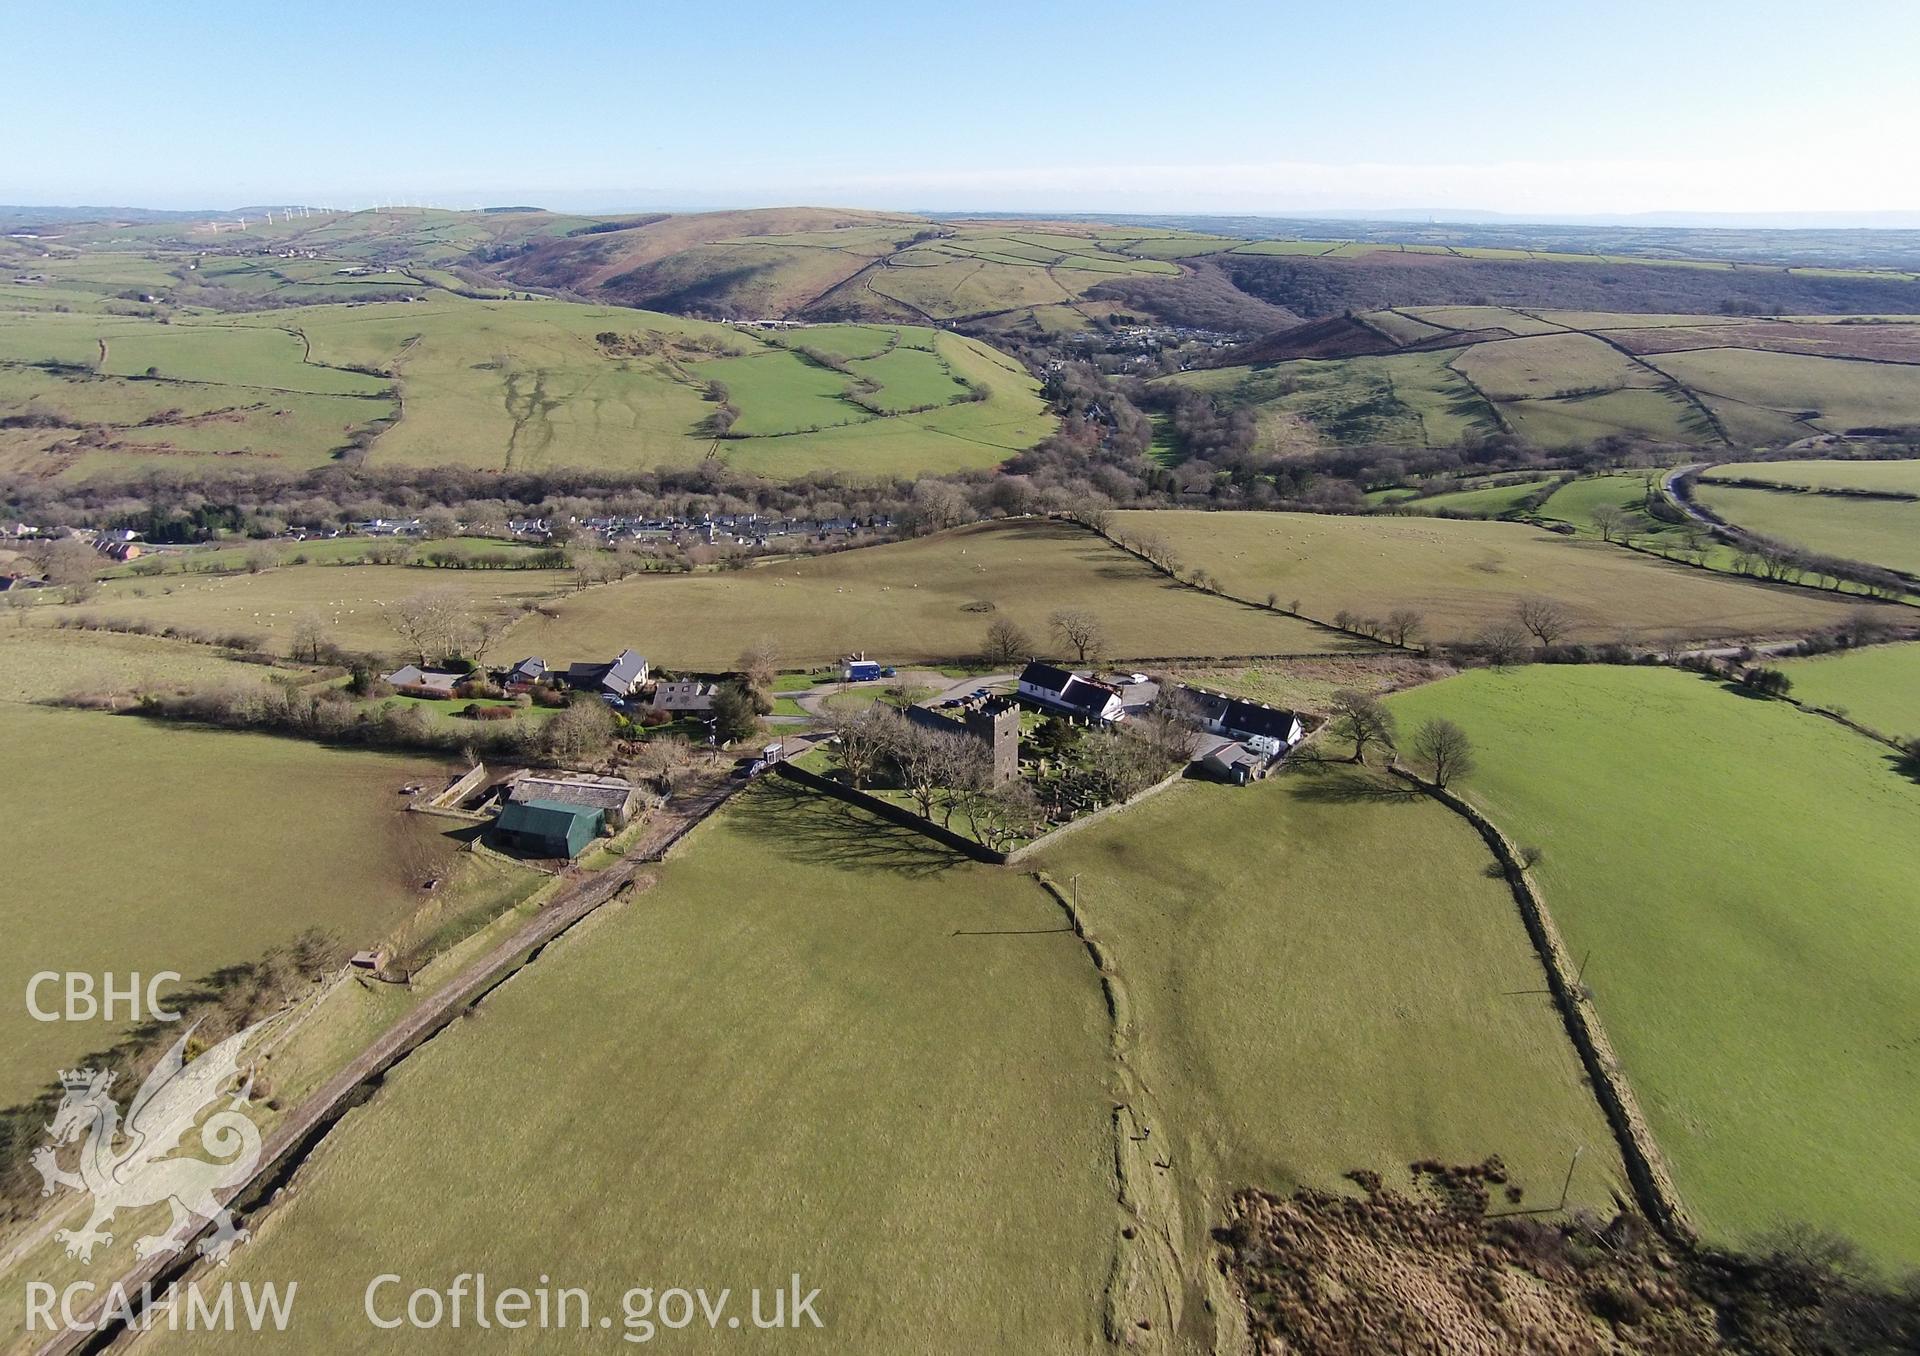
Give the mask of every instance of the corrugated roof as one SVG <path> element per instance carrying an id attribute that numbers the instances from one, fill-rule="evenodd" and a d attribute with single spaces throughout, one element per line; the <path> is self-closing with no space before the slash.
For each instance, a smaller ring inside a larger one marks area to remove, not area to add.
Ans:
<path id="1" fill-rule="evenodd" d="M 496 827 L 504 831 L 564 838 L 575 821 L 584 818 L 596 822 L 603 814 L 599 809 L 544 800 L 510 802 L 501 812 Z"/>

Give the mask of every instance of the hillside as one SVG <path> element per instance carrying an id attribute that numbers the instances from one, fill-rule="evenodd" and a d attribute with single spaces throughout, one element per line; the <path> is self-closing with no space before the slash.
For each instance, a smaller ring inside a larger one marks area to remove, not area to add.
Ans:
<path id="1" fill-rule="evenodd" d="M 1868 434 L 1920 424 L 1920 320 L 1898 316 L 1752 318 L 1471 306 L 1404 306 L 1354 314 L 1281 331 L 1225 353 L 1213 367 L 1165 377 L 1162 382 L 1201 390 L 1229 408 L 1250 407 L 1268 424 L 1305 424 L 1329 442 L 1443 446 L 1477 434 L 1511 433 L 1550 449 L 1617 434 L 1705 448 L 1780 445 L 1827 434 Z"/>
<path id="2" fill-rule="evenodd" d="M 911 475 L 992 466 L 1045 437 L 1052 425 L 1032 379 L 1013 361 L 974 339 L 906 326 L 788 332 L 721 326 L 629 309 L 549 301 L 477 301 L 441 292 L 414 304 L 306 306 L 238 316 L 147 317 L 39 311 L 0 312 L 0 470 L 87 476 L 214 458 L 297 471 L 344 459 L 391 467 L 457 465 L 504 470 L 587 467 L 634 472 L 713 459 L 779 479 L 831 467 L 860 476 Z"/>
<path id="3" fill-rule="evenodd" d="M 1366 231 L 1352 223 L 1288 223 L 1314 238 L 1247 238 L 1247 224 L 1224 224 L 1221 232 L 1101 221 L 1029 218 L 947 219 L 852 209 L 796 207 L 698 213 L 587 217 L 516 208 L 469 212 L 407 208 L 338 213 L 299 209 L 274 216 L 149 214 L 91 222 L 64 219 L 33 227 L 32 239 L 5 241 L 6 259 L 26 270 L 104 251 L 150 254 L 179 290 L 206 292 L 210 279 L 181 276 L 180 256 L 251 260 L 286 254 L 444 271 L 390 279 L 396 285 L 534 289 L 568 297 L 720 318 L 842 319 L 962 324 L 982 332 L 1058 333 L 1117 315 L 1247 334 L 1275 330 L 1303 320 L 1383 307 L 1482 304 L 1653 312 L 1820 314 L 1920 312 L 1920 284 L 1910 266 L 1848 267 L 1823 237 L 1817 248 L 1784 236 L 1773 257 L 1751 232 L 1732 247 L 1716 232 L 1590 232 L 1563 240 L 1548 231 L 1530 246 L 1435 243 L 1447 232 Z M 1884 243 L 1868 259 L 1906 260 L 1912 250 Z"/>

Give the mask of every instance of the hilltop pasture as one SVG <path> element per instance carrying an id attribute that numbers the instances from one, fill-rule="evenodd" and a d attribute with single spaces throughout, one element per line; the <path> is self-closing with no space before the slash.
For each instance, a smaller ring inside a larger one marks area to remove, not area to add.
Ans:
<path id="1" fill-rule="evenodd" d="M 1055 521 L 1021 520 L 968 528 L 904 542 L 809 558 L 771 561 L 731 572 L 640 576 L 558 599 L 546 615 L 530 615 L 511 630 L 505 648 L 557 658 L 635 645 L 659 666 L 700 670 L 727 669 L 746 646 L 771 638 L 785 667 L 831 664 L 858 650 L 886 663 L 961 662 L 980 653 L 989 624 L 1004 617 L 1020 625 L 1041 653 L 1074 658 L 1049 631 L 1049 617 L 1063 607 L 1093 613 L 1104 634 L 1103 657 L 1208 656 L 1344 652 L 1375 647 L 1298 620 L 1238 604 L 1175 584 L 1088 531 Z"/>
<path id="2" fill-rule="evenodd" d="M 1599 543 L 1568 538 L 1519 524 L 1397 517 L 1343 517 L 1296 514 L 1128 511 L 1117 514 L 1115 530 L 1122 539 L 1159 537 L 1190 567 L 1203 567 L 1235 596 L 1263 601 L 1269 594 L 1315 618 L 1331 618 L 1343 610 L 1379 618 L 1400 607 L 1421 612 L 1429 640 L 1470 639 L 1493 621 L 1509 621 L 1519 600 L 1540 595 L 1558 600 L 1576 621 L 1571 639 L 1600 642 L 1700 639 L 1778 634 L 1838 623 L 1848 614 L 1847 605 L 1809 590 L 1769 587 L 1672 565 Z"/>
<path id="3" fill-rule="evenodd" d="M 1920 1184 L 1901 1166 L 1920 1159 L 1920 1097 L 1916 1097 L 1913 1038 L 1920 1015 L 1911 979 L 1920 968 L 1920 922 L 1912 907 L 1920 817 L 1920 785 L 1894 768 L 1892 751 L 1832 722 L 1672 669 L 1537 666 L 1506 672 L 1479 670 L 1389 699 L 1403 731 L 1434 715 L 1455 720 L 1472 738 L 1480 768 L 1457 787 L 1517 841 L 1540 847 L 1539 883 L 1573 954 L 1587 958 L 1584 979 L 1694 1218 L 1713 1241 L 1747 1245 L 1787 1220 L 1839 1232 L 1891 1267 L 1920 1263 Z"/>

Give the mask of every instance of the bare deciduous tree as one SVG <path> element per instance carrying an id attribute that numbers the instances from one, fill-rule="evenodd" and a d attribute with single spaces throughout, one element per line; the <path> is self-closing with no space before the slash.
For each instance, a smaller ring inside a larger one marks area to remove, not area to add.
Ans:
<path id="1" fill-rule="evenodd" d="M 1084 663 L 1092 656 L 1097 655 L 1104 645 L 1104 633 L 1098 618 L 1085 609 L 1067 608 L 1057 610 L 1049 617 L 1049 624 L 1061 643 L 1073 650 L 1078 661 Z"/>
<path id="2" fill-rule="evenodd" d="M 1443 790 L 1455 777 L 1471 774 L 1474 767 L 1470 740 L 1463 729 L 1445 718 L 1434 718 L 1421 725 L 1415 733 L 1413 748 L 1416 756 L 1430 768 L 1432 783 Z"/>
<path id="3" fill-rule="evenodd" d="M 1393 747 L 1396 724 L 1394 716 L 1372 695 L 1354 690 L 1341 690 L 1333 695 L 1331 706 L 1334 735 L 1353 743 L 1352 761 L 1365 764 L 1367 748 L 1375 745 Z"/>
<path id="4" fill-rule="evenodd" d="M 1564 607 L 1554 600 L 1546 597 L 1531 597 L 1520 600 L 1516 609 L 1516 616 L 1521 625 L 1534 636 L 1541 646 L 1551 646 L 1572 628 L 1572 619 Z"/>
<path id="5" fill-rule="evenodd" d="M 1625 534 L 1628 523 L 1627 515 L 1624 510 L 1612 505 L 1602 505 L 1593 511 L 1592 520 L 1603 541 L 1613 542 L 1622 538 Z"/>
<path id="6" fill-rule="evenodd" d="M 464 620 L 462 601 L 458 593 L 450 589 L 433 589 L 400 600 L 387 610 L 388 620 L 404 643 L 422 665 L 446 655 L 455 647 L 457 634 Z"/>
<path id="7" fill-rule="evenodd" d="M 1006 618 L 997 618 L 987 627 L 985 656 L 992 664 L 1009 666 L 1023 662 L 1032 656 L 1034 647 L 1030 637 L 1019 625 Z"/>
<path id="8" fill-rule="evenodd" d="M 329 645 L 326 622 L 318 613 L 309 611 L 301 613 L 294 623 L 290 645 L 290 654 L 296 661 L 318 664 Z"/>
<path id="9" fill-rule="evenodd" d="M 1406 647 L 1416 640 L 1423 629 L 1424 621 L 1422 614 L 1416 610 L 1401 608 L 1389 613 L 1382 627 L 1384 636 L 1397 646 Z"/>
<path id="10" fill-rule="evenodd" d="M 736 660 L 737 669 L 742 674 L 749 686 L 758 691 L 770 691 L 777 675 L 779 656 L 779 649 L 776 641 L 770 637 L 763 637 L 743 650 Z"/>
<path id="11" fill-rule="evenodd" d="M 1490 662 L 1497 667 L 1511 666 L 1520 660 L 1525 652 L 1527 632 L 1515 622 L 1500 622 L 1491 626 L 1481 633 L 1478 644 Z"/>
<path id="12" fill-rule="evenodd" d="M 847 697 L 828 701 L 825 706 L 836 737 L 833 750 L 836 761 L 853 787 L 862 788 L 872 779 L 892 746 L 898 717 L 889 708 Z"/>

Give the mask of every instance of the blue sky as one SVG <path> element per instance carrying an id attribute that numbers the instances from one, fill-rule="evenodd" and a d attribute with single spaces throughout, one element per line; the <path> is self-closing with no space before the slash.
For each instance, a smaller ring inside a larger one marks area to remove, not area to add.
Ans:
<path id="1" fill-rule="evenodd" d="M 1380 207 L 1478 208 L 1536 215 L 1649 212 L 1920 211 L 1920 5 L 1916 0 L 1515 2 L 1126 3 L 813 4 L 411 3 L 15 5 L 7 18 L 9 131 L 0 143 L 0 202 L 196 207 L 285 202 L 354 206 L 397 199 L 453 206 L 520 201 L 586 211 L 813 202 L 888 208 L 1263 212 Z"/>

